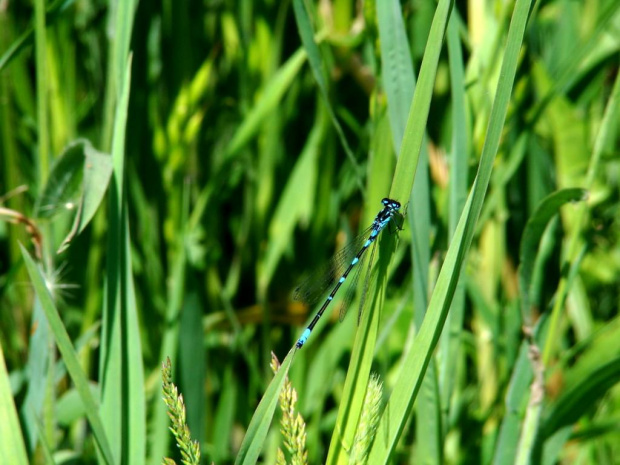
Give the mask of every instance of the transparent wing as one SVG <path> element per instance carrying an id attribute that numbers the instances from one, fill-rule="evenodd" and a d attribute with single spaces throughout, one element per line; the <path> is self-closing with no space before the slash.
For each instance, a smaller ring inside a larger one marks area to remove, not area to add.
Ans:
<path id="1" fill-rule="evenodd" d="M 370 235 L 371 225 L 362 232 L 342 249 L 337 252 L 328 262 L 314 270 L 296 288 L 293 295 L 294 299 L 305 303 L 311 305 L 315 304 L 328 293 L 351 263 L 352 259 L 359 251 Z M 356 266 L 360 266 L 359 262 Z"/>
<path id="2" fill-rule="evenodd" d="M 365 303 L 367 293 L 372 272 L 372 269 L 376 251 L 377 249 L 378 239 L 373 242 L 372 250 L 370 260 L 366 271 L 366 275 L 363 287 L 358 310 L 358 319 L 357 324 L 360 324 L 363 311 Z"/>
<path id="3" fill-rule="evenodd" d="M 360 324 L 362 315 L 364 308 L 368 289 L 371 278 L 374 260 L 378 246 L 379 238 L 377 237 L 371 246 L 372 249 L 369 253 L 367 250 L 360 260 L 360 266 L 359 270 L 356 270 L 354 279 L 351 283 L 351 287 L 348 289 L 340 311 L 340 321 L 342 321 L 352 300 L 356 290 L 358 281 L 362 271 L 362 262 L 365 256 L 370 253 L 370 259 L 366 268 L 365 276 L 358 309 L 358 315 L 357 324 Z M 402 229 L 403 217 L 397 213 L 392 221 L 388 224 L 388 228 L 394 224 L 395 232 Z"/>
<path id="4" fill-rule="evenodd" d="M 344 319 L 347 311 L 356 293 L 357 288 L 360 275 L 361 275 L 364 267 L 364 263 L 366 256 L 370 253 L 367 249 L 360 258 L 359 262 L 355 265 L 356 267 L 353 271 L 353 275 L 348 277 L 344 285 L 348 283 L 348 287 L 346 291 L 345 296 L 340 305 L 339 320 L 342 322 Z M 370 246 L 374 250 L 374 244 Z"/>

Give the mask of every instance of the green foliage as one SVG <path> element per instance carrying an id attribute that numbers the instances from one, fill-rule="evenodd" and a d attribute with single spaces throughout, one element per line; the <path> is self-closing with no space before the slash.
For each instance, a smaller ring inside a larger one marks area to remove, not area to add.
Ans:
<path id="1" fill-rule="evenodd" d="M 617 0 L 481 2 L 414 0 L 363 1 L 85 2 L 11 2 L 0 18 L 0 463 L 200 463 L 325 463 L 616 463 L 620 452 L 619 407 L 620 141 L 620 4 Z M 399 234 L 381 233 L 360 313 L 336 324 L 340 293 L 301 351 L 291 347 L 316 310 L 293 300 L 291 290 L 373 220 L 384 196 L 399 200 L 408 214 Z M 287 354 L 272 380 L 268 368 L 272 354 Z M 161 401 L 161 360 L 170 360 L 164 367 L 166 401 Z"/>

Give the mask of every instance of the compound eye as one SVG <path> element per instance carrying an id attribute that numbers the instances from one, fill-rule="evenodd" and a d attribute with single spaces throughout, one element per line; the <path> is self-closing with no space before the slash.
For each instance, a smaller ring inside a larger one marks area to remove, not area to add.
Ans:
<path id="1" fill-rule="evenodd" d="M 381 202 L 384 206 L 386 206 L 390 203 L 390 199 L 386 198 L 383 198 Z"/>

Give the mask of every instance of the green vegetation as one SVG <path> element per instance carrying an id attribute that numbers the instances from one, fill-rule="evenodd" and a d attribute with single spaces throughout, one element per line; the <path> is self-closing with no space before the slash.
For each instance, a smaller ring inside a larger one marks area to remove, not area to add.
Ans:
<path id="1" fill-rule="evenodd" d="M 0 3 L 0 464 L 53 463 L 157 464 L 164 463 L 281 463 L 616 464 L 620 455 L 620 9 L 618 0 L 481 2 L 333 0 L 161 2 L 32 1 Z M 400 200 L 407 212 L 401 232 L 382 232 L 372 266 L 359 322 L 354 301 L 344 322 L 336 323 L 342 291 L 301 350 L 291 348 L 317 309 L 291 299 L 295 285 L 373 221 L 383 196 Z"/>

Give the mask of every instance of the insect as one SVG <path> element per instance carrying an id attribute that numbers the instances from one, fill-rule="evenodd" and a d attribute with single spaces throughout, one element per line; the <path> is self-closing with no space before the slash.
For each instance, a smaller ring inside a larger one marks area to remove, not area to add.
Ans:
<path id="1" fill-rule="evenodd" d="M 394 220 L 398 221 L 397 226 L 400 230 L 403 216 L 400 212 L 401 204 L 396 200 L 385 198 L 382 201 L 383 208 L 376 216 L 372 224 L 348 245 L 334 256 L 321 274 L 312 276 L 295 290 L 295 299 L 310 303 L 314 303 L 329 287 L 333 286 L 331 291 L 309 325 L 295 344 L 298 349 L 304 345 L 316 325 L 342 285 L 347 279 L 353 268 L 357 267 L 357 270 L 349 290 L 351 298 L 362 268 L 360 262 L 364 259 L 366 251 L 376 240 L 381 231 Z M 347 305 L 350 300 L 348 292 L 340 312 L 340 320 L 344 318 Z M 361 304 L 358 319 L 361 314 Z M 339 280 L 335 280 L 340 273 Z M 373 248 L 372 256 L 376 249 Z M 345 268 L 343 272 L 338 270 Z M 352 253 L 356 254 L 351 258 Z"/>

